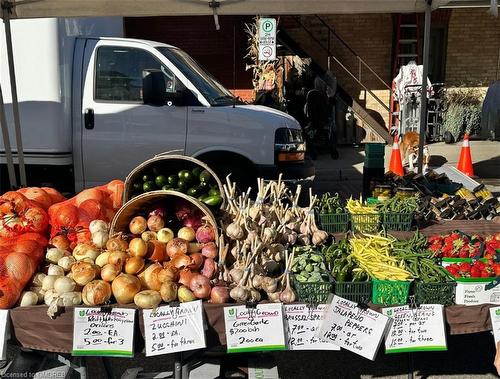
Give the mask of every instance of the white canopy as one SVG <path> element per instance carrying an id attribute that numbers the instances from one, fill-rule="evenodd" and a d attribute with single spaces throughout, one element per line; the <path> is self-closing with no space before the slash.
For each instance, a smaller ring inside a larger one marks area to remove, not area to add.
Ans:
<path id="1" fill-rule="evenodd" d="M 207 0 L 12 0 L 12 12 L 10 18 L 70 17 L 101 16 L 157 16 L 208 15 L 213 14 L 213 8 L 217 7 L 217 13 L 221 15 L 255 15 L 259 14 L 274 15 L 306 14 L 373 13 L 395 13 L 424 12 L 426 5 L 426 0 L 217 0 L 213 1 Z M 446 4 L 450 0 L 434 0 L 431 7 L 435 9 Z"/>

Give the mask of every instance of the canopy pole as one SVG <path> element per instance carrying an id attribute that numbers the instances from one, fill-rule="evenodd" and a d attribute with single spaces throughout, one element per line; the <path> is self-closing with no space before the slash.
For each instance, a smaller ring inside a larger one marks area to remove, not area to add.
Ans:
<path id="1" fill-rule="evenodd" d="M 20 121 L 18 103 L 17 89 L 13 55 L 12 38 L 10 20 L 10 15 L 13 5 L 10 1 L 2 1 L 2 7 L 5 30 L 7 51 L 12 99 L 12 106 L 15 130 L 17 153 L 20 177 L 20 183 L 23 187 L 27 186 L 26 174 L 24 160 L 24 156 Z"/>
<path id="2" fill-rule="evenodd" d="M 2 90 L 0 85 L 0 121 L 2 132 L 2 137 L 3 139 L 6 158 L 10 185 L 10 189 L 17 187 L 17 182 L 11 148 L 8 127 L 5 113 L 5 109 Z"/>
<path id="3" fill-rule="evenodd" d="M 419 140 L 418 159 L 418 173 L 422 174 L 423 168 L 423 150 L 426 138 L 427 118 L 427 102 L 428 98 L 427 89 L 427 83 L 429 60 L 430 30 L 431 22 L 432 0 L 426 0 L 425 16 L 424 35 L 423 58 L 423 72 L 422 76 L 420 120 Z"/>

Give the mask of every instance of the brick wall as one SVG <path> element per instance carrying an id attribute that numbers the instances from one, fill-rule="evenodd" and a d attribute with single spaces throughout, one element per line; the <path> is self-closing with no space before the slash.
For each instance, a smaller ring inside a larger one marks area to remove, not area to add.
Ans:
<path id="1" fill-rule="evenodd" d="M 449 88 L 463 85 L 471 87 L 487 87 L 492 81 L 500 79 L 499 55 L 500 51 L 500 17 L 496 18 L 488 14 L 486 8 L 470 9 L 453 9 L 448 29 L 448 39 L 446 69 L 446 82 Z"/>

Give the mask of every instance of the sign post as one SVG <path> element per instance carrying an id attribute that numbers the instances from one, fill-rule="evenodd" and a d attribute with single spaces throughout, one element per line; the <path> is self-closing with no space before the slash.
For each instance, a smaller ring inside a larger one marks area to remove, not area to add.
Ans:
<path id="1" fill-rule="evenodd" d="M 259 20 L 258 37 L 259 61 L 270 61 L 276 59 L 276 18 L 262 18 Z"/>

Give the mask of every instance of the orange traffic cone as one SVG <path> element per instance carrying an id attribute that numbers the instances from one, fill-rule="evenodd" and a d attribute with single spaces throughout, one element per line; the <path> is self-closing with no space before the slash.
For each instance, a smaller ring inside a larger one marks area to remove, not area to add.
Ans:
<path id="1" fill-rule="evenodd" d="M 472 161 L 471 152 L 470 147 L 469 136 L 466 132 L 463 139 L 463 143 L 460 154 L 459 160 L 457 165 L 457 169 L 463 173 L 468 176 L 474 176 Z"/>
<path id="2" fill-rule="evenodd" d="M 399 136 L 395 135 L 392 149 L 389 170 L 395 174 L 400 176 L 404 176 L 404 171 L 402 163 L 399 145 Z"/>

